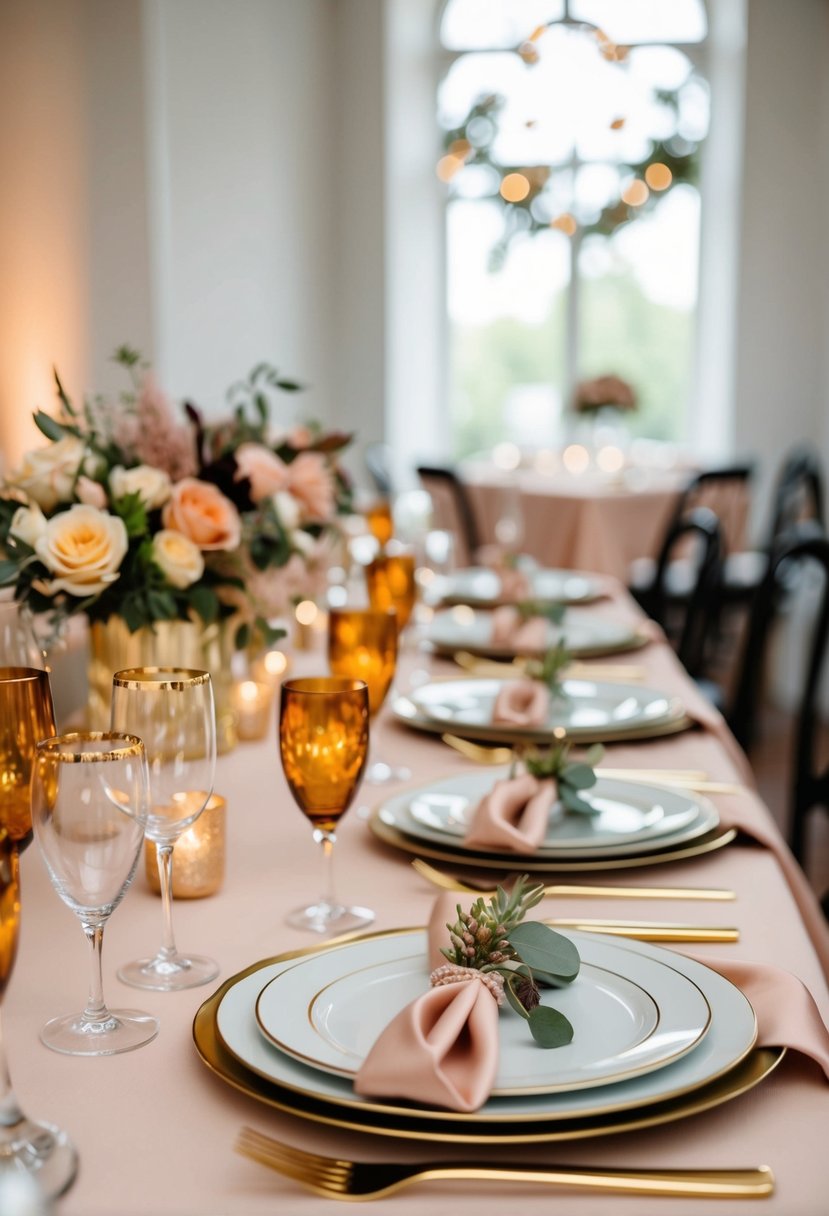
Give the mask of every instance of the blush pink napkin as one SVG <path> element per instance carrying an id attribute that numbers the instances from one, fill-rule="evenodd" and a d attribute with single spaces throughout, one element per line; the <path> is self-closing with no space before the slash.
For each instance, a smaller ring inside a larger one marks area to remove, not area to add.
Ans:
<path id="1" fill-rule="evenodd" d="M 550 705 L 550 693 L 548 688 L 538 681 L 528 679 L 504 680 L 493 704 L 492 723 L 516 726 L 539 726 L 546 724 Z"/>
<path id="2" fill-rule="evenodd" d="M 483 798 L 474 811 L 471 824 L 465 836 L 465 844 L 470 847 L 484 847 L 505 848 L 523 853 L 534 852 L 544 839 L 551 811 L 557 796 L 556 782 L 552 780 L 541 781 L 526 773 L 518 776 L 497 781 L 490 793 Z"/>
<path id="3" fill-rule="evenodd" d="M 497 545 L 485 545 L 478 550 L 476 560 L 497 575 L 500 581 L 499 598 L 504 604 L 530 598 L 532 587 L 530 579 L 526 573 L 507 563 L 505 552 Z"/>
<path id="4" fill-rule="evenodd" d="M 549 623 L 544 617 L 538 616 L 523 620 L 518 609 L 510 605 L 504 605 L 495 609 L 492 616 L 491 644 L 501 647 L 512 647 L 517 654 L 522 651 L 541 652 L 547 648 L 550 634 Z"/>

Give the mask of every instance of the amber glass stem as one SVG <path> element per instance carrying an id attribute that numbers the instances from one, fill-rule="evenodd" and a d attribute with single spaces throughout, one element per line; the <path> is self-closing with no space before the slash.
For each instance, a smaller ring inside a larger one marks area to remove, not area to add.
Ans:
<path id="1" fill-rule="evenodd" d="M 334 871 L 334 846 L 336 837 L 334 832 L 326 832 L 320 829 L 314 829 L 314 839 L 321 844 L 325 860 L 324 865 L 324 890 L 321 902 L 329 907 L 337 907 L 335 892 Z"/>

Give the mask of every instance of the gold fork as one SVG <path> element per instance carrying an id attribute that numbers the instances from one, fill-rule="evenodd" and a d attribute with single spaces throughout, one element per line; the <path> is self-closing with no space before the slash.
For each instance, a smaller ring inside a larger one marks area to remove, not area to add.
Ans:
<path id="1" fill-rule="evenodd" d="M 560 883 L 544 887 L 544 897 L 575 897 L 653 899 L 673 899 L 717 901 L 734 901 L 737 894 L 732 890 L 720 888 L 701 888 L 642 886 L 609 886 Z M 441 872 L 419 858 L 415 858 L 411 864 L 422 877 L 441 889 L 463 893 L 491 895 L 495 893 L 495 888 L 489 885 L 475 886 Z"/>
<path id="2" fill-rule="evenodd" d="M 237 1152 L 271 1168 L 322 1196 L 347 1201 L 371 1200 L 390 1195 L 416 1182 L 444 1179 L 516 1182 L 627 1194 L 719 1198 L 758 1198 L 772 1195 L 775 1184 L 774 1175 L 768 1166 L 745 1169 L 664 1169 L 599 1169 L 574 1166 L 493 1165 L 466 1161 L 437 1162 L 428 1164 L 359 1162 L 319 1155 L 285 1144 L 248 1127 L 242 1127 L 235 1145 Z"/>

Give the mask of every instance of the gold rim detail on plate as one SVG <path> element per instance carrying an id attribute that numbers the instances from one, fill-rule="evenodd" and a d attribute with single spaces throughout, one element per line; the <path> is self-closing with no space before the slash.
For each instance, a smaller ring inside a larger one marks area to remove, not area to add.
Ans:
<path id="1" fill-rule="evenodd" d="M 635 868 L 686 860 L 715 851 L 732 843 L 738 834 L 736 829 L 716 828 L 691 844 L 645 853 L 598 859 L 544 860 L 518 853 L 504 854 L 482 854 L 448 848 L 444 850 L 418 838 L 410 836 L 382 821 L 377 808 L 367 823 L 375 836 L 389 846 L 413 855 L 472 869 L 519 870 L 542 874 L 578 873 L 583 872 Z"/>
<path id="2" fill-rule="evenodd" d="M 534 1122 L 531 1130 L 517 1131 L 505 1121 L 495 1121 L 488 1125 L 478 1122 L 474 1131 L 458 1129 L 458 1123 L 474 1120 L 474 1116 L 415 1112 L 421 1119 L 416 1123 L 413 1112 L 400 1108 L 400 1116 L 386 1107 L 374 1108 L 373 1104 L 360 1104 L 345 1115 L 335 1103 L 307 1096 L 288 1087 L 262 1077 L 241 1063 L 224 1045 L 217 1029 L 217 1012 L 222 999 L 232 986 L 263 968 L 331 948 L 365 936 L 384 936 L 408 933 L 410 928 L 369 934 L 349 934 L 331 942 L 310 946 L 257 962 L 230 978 L 200 1007 L 193 1021 L 193 1037 L 197 1052 L 209 1070 L 234 1089 L 275 1109 L 336 1128 L 402 1139 L 432 1140 L 438 1135 L 447 1142 L 477 1144 L 561 1141 L 613 1134 L 660 1125 L 703 1112 L 746 1093 L 777 1068 L 786 1053 L 786 1048 L 751 1048 L 742 1059 L 705 1084 L 640 1108 L 606 1114 Z M 381 1124 L 372 1117 L 379 1110 L 384 1116 Z"/>

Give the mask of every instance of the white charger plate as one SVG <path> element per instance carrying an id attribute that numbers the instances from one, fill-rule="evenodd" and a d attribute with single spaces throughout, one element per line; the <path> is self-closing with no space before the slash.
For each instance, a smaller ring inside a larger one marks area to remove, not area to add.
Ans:
<path id="1" fill-rule="evenodd" d="M 461 1124 L 469 1128 L 502 1123 L 530 1124 L 605 1114 L 640 1107 L 691 1092 L 726 1073 L 748 1055 L 757 1038 L 756 1019 L 748 999 L 730 982 L 692 959 L 645 943 L 627 942 L 622 945 L 602 938 L 629 954 L 657 958 L 692 981 L 706 997 L 712 1014 L 709 1030 L 697 1047 L 682 1058 L 655 1071 L 614 1084 L 553 1094 L 492 1098 L 477 1113 L 466 1114 L 372 1099 L 356 1094 L 350 1081 L 304 1065 L 265 1041 L 255 1018 L 255 1002 L 264 985 L 293 964 L 285 961 L 265 965 L 231 983 L 220 1000 L 216 1014 L 216 1029 L 221 1043 L 243 1066 L 287 1091 L 324 1101 L 334 1107 L 403 1117 L 415 1124 L 421 1121 Z M 397 939 L 401 954 L 425 953 L 426 930 L 386 931 Z M 588 941 L 598 940 L 598 935 L 566 931 L 583 954 Z"/>
<path id="2" fill-rule="evenodd" d="M 561 626 L 548 622 L 546 642 L 538 649 L 492 642 L 493 612 L 462 605 L 436 613 L 426 629 L 424 639 L 440 653 L 453 653 L 460 650 L 479 655 L 498 658 L 512 657 L 516 654 L 541 654 L 564 638 L 568 651 L 578 658 L 594 657 L 635 649 L 645 644 L 646 639 L 629 624 L 575 609 L 568 611 Z"/>
<path id="3" fill-rule="evenodd" d="M 636 685 L 571 678 L 563 681 L 563 696 L 552 699 L 545 722 L 530 727 L 492 721 L 495 702 L 505 680 L 469 677 L 436 681 L 424 684 L 392 702 L 393 713 L 402 721 L 433 731 L 447 731 L 471 737 L 511 741 L 550 742 L 559 734 L 575 741 L 615 740 L 630 736 L 646 737 L 646 732 L 686 720 L 679 700 L 656 690 Z"/>
<path id="4" fill-rule="evenodd" d="M 567 857 L 613 856 L 625 853 L 646 852 L 693 840 L 719 825 L 718 809 L 707 799 L 679 790 L 615 779 L 599 778 L 595 786 L 580 793 L 600 812 L 593 816 L 561 813 L 560 806 L 551 817 L 545 839 L 532 856 Z M 375 813 L 386 824 L 410 836 L 434 843 L 463 849 L 465 835 L 478 802 L 491 791 L 496 781 L 509 776 L 508 765 L 489 769 L 468 771 L 392 795 L 379 805 Z M 475 853 L 489 851 L 476 844 Z M 491 850 L 503 856 L 504 848 Z"/>
<path id="5" fill-rule="evenodd" d="M 577 980 L 562 989 L 542 989 L 541 1002 L 565 1013 L 576 1031 L 570 1044 L 554 1050 L 541 1050 L 533 1041 L 525 1021 L 506 1005 L 499 1018 L 500 1062 L 492 1096 L 563 1092 L 613 1083 L 657 1069 L 691 1051 L 708 1031 L 711 1015 L 707 1001 L 693 982 L 658 960 L 619 952 L 614 943 L 588 938 Z M 265 984 L 256 1004 L 256 1019 L 263 1034 L 278 1049 L 311 1066 L 336 1075 L 353 1078 L 382 1031 L 397 1013 L 429 988 L 429 964 L 421 951 L 401 957 L 397 938 L 380 937 L 356 941 L 333 955 L 310 956 Z M 296 1017 L 297 1010 L 307 1010 L 307 1017 Z"/>
<path id="6" fill-rule="evenodd" d="M 578 604 L 592 602 L 604 594 L 603 582 L 599 576 L 561 569 L 543 569 L 522 567 L 530 582 L 530 598 L 550 603 Z M 498 573 L 483 567 L 470 567 L 453 572 L 438 580 L 433 593 L 438 600 L 482 606 L 491 606 L 501 601 L 501 581 Z"/>

